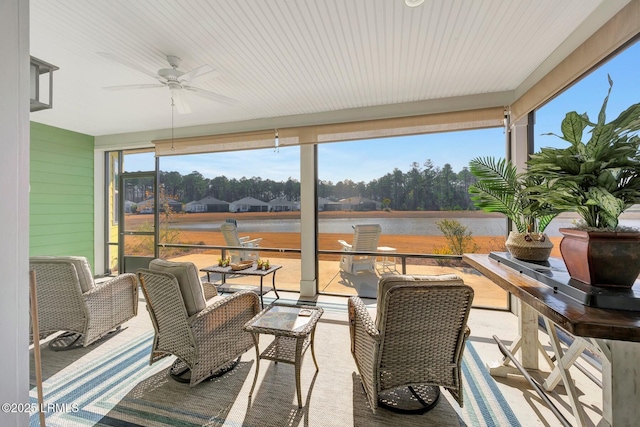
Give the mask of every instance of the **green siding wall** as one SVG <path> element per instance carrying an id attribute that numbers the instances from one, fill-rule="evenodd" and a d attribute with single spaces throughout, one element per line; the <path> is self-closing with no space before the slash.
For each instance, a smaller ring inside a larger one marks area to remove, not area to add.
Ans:
<path id="1" fill-rule="evenodd" d="M 94 264 L 94 137 L 37 123 L 31 122 L 30 173 L 30 255 L 74 255 L 87 257 L 93 268 Z"/>

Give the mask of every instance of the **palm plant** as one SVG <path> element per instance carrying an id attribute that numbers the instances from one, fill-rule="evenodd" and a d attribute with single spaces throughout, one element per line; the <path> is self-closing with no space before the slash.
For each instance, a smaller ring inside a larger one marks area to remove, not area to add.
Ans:
<path id="1" fill-rule="evenodd" d="M 574 111 L 567 113 L 561 125 L 562 136 L 549 133 L 571 143 L 568 148 L 544 148 L 538 153 L 531 155 L 528 165 L 527 178 L 542 179 L 542 184 L 532 188 L 538 193 L 531 196 L 540 204 L 548 204 L 558 211 L 576 211 L 584 222 L 580 228 L 614 230 L 618 227 L 618 220 L 623 211 L 634 204 L 640 203 L 640 138 L 638 134 L 640 127 L 640 102 L 630 106 L 613 121 L 606 123 L 605 111 L 613 83 L 609 77 L 609 90 L 600 110 L 597 123 L 592 123 L 586 113 L 580 115 Z M 586 127 L 590 127 L 588 141 L 582 141 Z"/>
<path id="2" fill-rule="evenodd" d="M 512 220 L 519 233 L 542 233 L 549 223 L 557 214 L 551 207 L 534 199 L 536 193 L 532 189 L 542 183 L 541 179 L 534 175 L 519 174 L 515 166 L 504 159 L 496 159 L 492 157 L 480 157 L 470 160 L 470 172 L 479 180 L 469 187 L 469 192 L 475 205 L 484 211 L 502 213 Z"/>

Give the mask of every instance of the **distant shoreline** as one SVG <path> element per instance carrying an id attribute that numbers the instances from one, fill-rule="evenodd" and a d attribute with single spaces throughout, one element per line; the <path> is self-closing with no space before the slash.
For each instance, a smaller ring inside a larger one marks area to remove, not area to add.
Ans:
<path id="1" fill-rule="evenodd" d="M 498 213 L 486 213 L 481 211 L 329 211 L 318 213 L 319 219 L 342 218 L 396 218 L 400 220 L 404 218 L 500 218 L 505 216 Z M 239 221 L 248 220 L 256 221 L 263 220 L 293 219 L 300 218 L 300 211 L 292 212 L 255 212 L 239 213 L 223 212 L 201 213 L 179 213 L 172 216 L 171 220 L 173 224 L 184 224 L 208 222 L 223 222 L 228 218 L 233 218 Z M 383 233 L 380 237 L 379 246 L 395 247 L 399 253 L 434 253 L 448 245 L 444 236 L 440 235 L 427 236 L 423 235 L 395 235 Z M 253 232 L 251 238 L 263 238 L 259 245 L 265 248 L 300 248 L 300 234 L 287 232 L 274 233 L 266 232 L 259 233 Z M 219 231 L 193 231 L 181 230 L 179 240 L 184 244 L 226 245 Z M 474 243 L 478 245 L 477 252 L 505 251 L 504 243 L 506 236 L 484 236 L 473 234 Z M 330 250 L 338 250 L 342 247 L 336 242 L 339 238 L 350 242 L 354 234 L 334 233 L 319 233 L 319 249 Z M 134 228 L 153 219 L 153 215 L 144 214 L 140 215 L 126 215 L 127 226 Z M 551 256 L 561 257 L 559 250 L 560 237 L 549 237 L 555 246 Z M 630 219 L 640 218 L 640 212 L 634 211 L 623 215 Z M 568 213 L 559 217 L 569 219 L 578 218 L 575 214 Z M 295 257 L 291 254 L 272 254 L 271 257 Z M 322 259 L 335 257 L 324 255 Z"/>
<path id="2" fill-rule="evenodd" d="M 380 210 L 376 211 L 344 211 L 324 211 L 318 212 L 319 219 L 326 218 L 500 218 L 505 216 L 498 213 L 486 213 L 482 211 L 387 211 Z M 239 220 L 282 219 L 293 219 L 300 218 L 301 211 L 291 211 L 289 212 L 245 212 L 241 213 L 225 212 L 187 213 L 181 212 L 174 215 L 171 222 L 182 223 L 187 223 L 209 221 L 223 221 L 228 218 L 233 218 Z M 131 220 L 132 223 L 148 221 L 149 215 L 127 215 L 127 221 Z"/>

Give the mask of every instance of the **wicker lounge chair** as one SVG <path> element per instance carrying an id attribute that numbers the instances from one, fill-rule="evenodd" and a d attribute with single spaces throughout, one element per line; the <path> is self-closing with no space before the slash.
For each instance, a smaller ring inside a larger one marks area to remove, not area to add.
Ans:
<path id="1" fill-rule="evenodd" d="M 137 281 L 134 274 L 122 274 L 104 283 L 96 284 L 86 257 L 66 256 L 39 256 L 30 258 L 30 268 L 36 272 L 38 311 L 38 320 L 41 339 L 58 331 L 67 331 L 48 343 L 53 350 L 64 350 L 89 345 L 106 335 L 136 315 L 138 302 Z"/>
<path id="2" fill-rule="evenodd" d="M 218 296 L 213 284 L 201 284 L 195 264 L 170 262 L 156 259 L 151 262 L 149 268 L 139 270 L 138 275 L 155 331 L 155 335 L 150 357 L 150 365 L 168 355 L 178 356 L 170 370 L 170 375 L 176 380 L 189 383 L 191 387 L 210 377 L 221 374 L 233 368 L 242 354 L 254 346 L 251 334 L 244 331 L 242 327 L 260 311 L 259 299 L 255 293 L 248 291 L 241 291 L 227 297 Z"/>
<path id="3" fill-rule="evenodd" d="M 379 404 L 395 410 L 414 412 L 425 412 L 437 404 L 440 385 L 448 389 L 459 404 L 463 405 L 461 374 L 461 363 L 466 339 L 470 332 L 466 325 L 474 293 L 457 275 L 424 276 L 400 276 L 383 277 L 379 282 L 376 320 L 372 320 L 360 297 L 351 297 L 348 302 L 351 342 L 351 350 L 357 366 L 365 392 L 374 413 Z"/>
<path id="4" fill-rule="evenodd" d="M 259 242 L 263 239 L 261 238 L 250 239 L 248 236 L 240 237 L 238 235 L 236 224 L 231 222 L 225 222 L 220 228 L 225 240 L 227 246 L 234 247 L 239 247 L 246 248 L 246 250 L 232 249 L 227 250 L 232 263 L 236 263 L 247 260 L 258 260 L 259 258 L 258 252 L 254 249 L 259 247 Z"/>
<path id="5" fill-rule="evenodd" d="M 354 226 L 354 232 L 353 243 L 350 244 L 343 240 L 337 240 L 345 254 L 341 256 L 340 264 L 340 268 L 344 271 L 351 274 L 355 274 L 359 271 L 375 271 L 375 265 L 376 257 L 367 255 L 349 255 L 348 252 L 376 252 L 379 238 L 381 233 L 381 226 L 377 224 L 366 224 L 364 225 L 358 225 Z"/>

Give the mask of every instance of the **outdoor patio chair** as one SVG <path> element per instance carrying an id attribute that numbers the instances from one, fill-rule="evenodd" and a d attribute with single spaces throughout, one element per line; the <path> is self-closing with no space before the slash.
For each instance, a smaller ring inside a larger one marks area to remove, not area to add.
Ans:
<path id="1" fill-rule="evenodd" d="M 150 358 L 150 364 L 170 355 L 178 357 L 169 370 L 170 376 L 178 381 L 188 383 L 192 387 L 209 377 L 221 375 L 234 367 L 238 362 L 241 355 L 254 346 L 251 334 L 243 330 L 244 324 L 255 316 L 260 310 L 259 297 L 251 291 L 240 291 L 226 297 L 218 295 L 213 284 L 200 282 L 196 266 L 189 262 L 172 262 L 156 259 L 150 262 L 149 269 L 138 269 L 138 275 L 155 332 Z"/>
<path id="2" fill-rule="evenodd" d="M 66 331 L 49 342 L 49 348 L 58 351 L 87 346 L 115 330 L 119 330 L 122 324 L 136 315 L 138 302 L 137 281 L 134 274 L 122 274 L 105 282 L 96 284 L 88 261 L 85 257 L 73 256 L 36 256 L 30 258 L 30 269 L 34 269 L 36 276 L 36 287 L 38 306 L 38 320 L 41 339 L 59 331 Z M 30 336 L 32 343 L 34 337 Z"/>
<path id="3" fill-rule="evenodd" d="M 240 238 L 238 235 L 236 224 L 229 222 L 225 222 L 220 228 L 225 240 L 227 246 L 247 248 L 245 250 L 235 249 L 228 249 L 227 251 L 232 263 L 236 263 L 247 260 L 259 260 L 259 253 L 254 249 L 259 247 L 259 242 L 263 239 L 261 238 L 249 239 L 248 236 Z"/>
<path id="4" fill-rule="evenodd" d="M 462 408 L 463 402 L 461 375 L 461 363 L 466 340 L 470 332 L 467 323 L 474 291 L 455 274 L 429 276 L 390 276 L 382 278 L 378 285 L 378 303 L 375 321 L 370 315 L 361 299 L 355 295 L 348 300 L 348 311 L 351 341 L 351 351 L 360 374 L 360 378 L 374 414 L 379 404 L 397 411 L 422 413 L 434 407 L 440 395 L 439 386 L 446 387 Z"/>
<path id="5" fill-rule="evenodd" d="M 337 241 L 342 246 L 342 250 L 346 253 L 341 256 L 340 264 L 340 268 L 344 271 L 351 274 L 355 274 L 359 271 L 375 271 L 375 267 L 376 257 L 368 255 L 348 255 L 349 252 L 376 252 L 379 238 L 381 233 L 381 226 L 377 224 L 368 224 L 364 225 L 358 225 L 354 226 L 354 235 L 352 245 L 342 240 Z"/>

